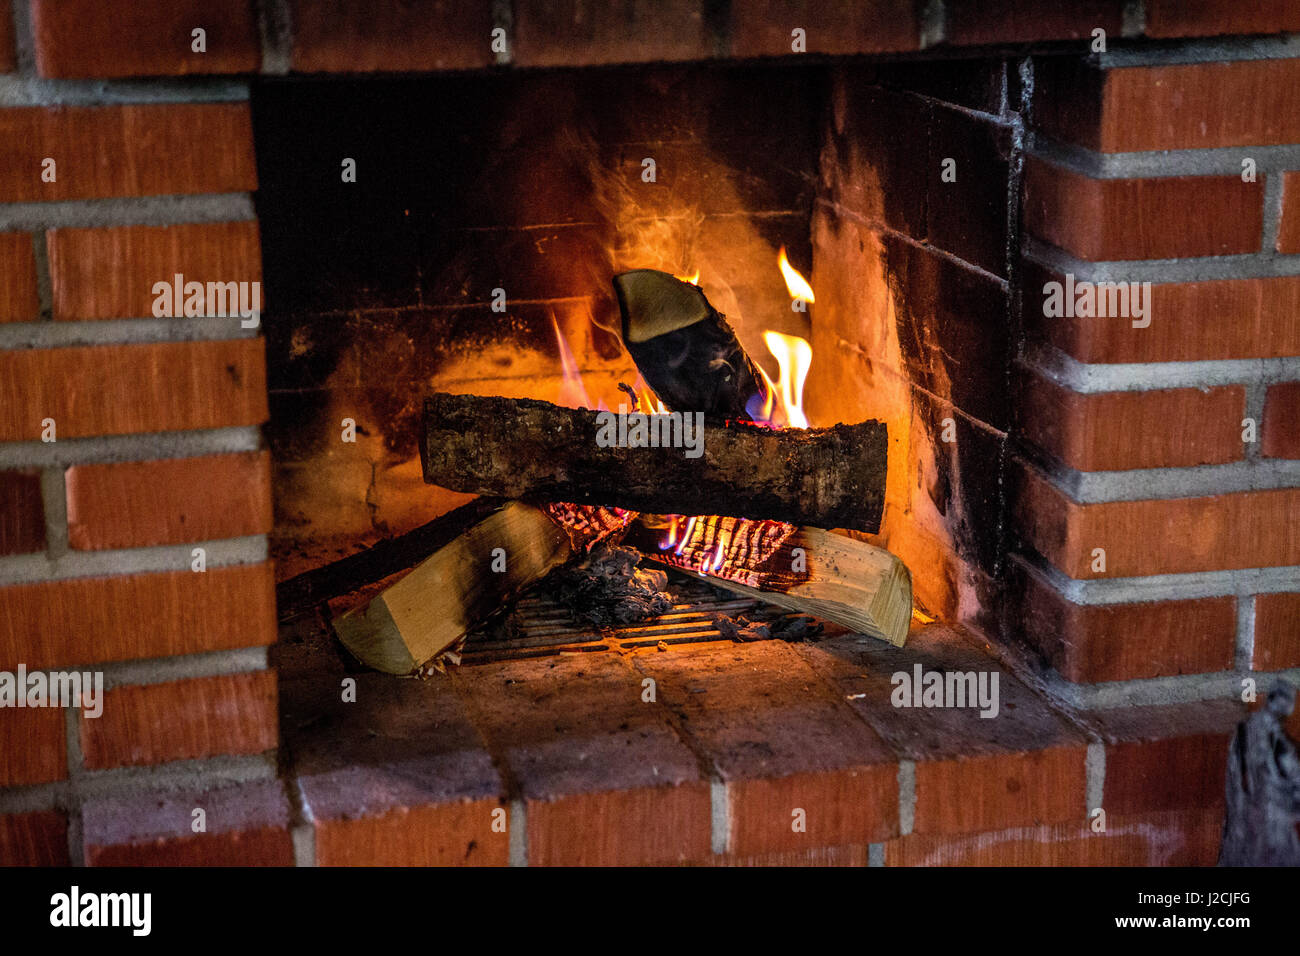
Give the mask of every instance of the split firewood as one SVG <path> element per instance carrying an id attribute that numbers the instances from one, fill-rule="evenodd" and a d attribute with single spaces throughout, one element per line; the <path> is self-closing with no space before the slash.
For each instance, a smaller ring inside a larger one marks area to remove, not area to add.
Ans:
<path id="1" fill-rule="evenodd" d="M 332 621 L 338 637 L 353 655 L 368 666 L 391 674 L 408 674 L 453 645 L 518 594 L 595 543 L 618 536 L 633 515 L 557 504 L 544 509 L 519 502 L 508 502 L 464 530 L 365 605 L 340 615 Z"/>
<path id="2" fill-rule="evenodd" d="M 677 533 L 641 526 L 630 532 L 626 542 L 642 550 L 647 560 L 701 576 L 723 588 L 794 611 L 803 612 L 900 646 L 906 642 L 912 611 L 912 585 L 910 573 L 900 559 L 883 549 L 841 534 L 810 527 L 798 528 L 779 522 L 716 517 L 682 519 Z"/>
<path id="3" fill-rule="evenodd" d="M 544 401 L 436 394 L 426 400 L 422 461 L 425 481 L 453 490 L 535 501 L 566 501 L 661 513 L 714 514 L 877 532 L 883 507 L 887 451 L 886 425 L 875 421 L 817 429 L 775 429 L 749 423 L 701 424 L 693 414 L 627 415 L 559 407 Z"/>
<path id="4" fill-rule="evenodd" d="M 647 384 L 669 409 L 699 411 L 712 420 L 750 420 L 756 417 L 750 403 L 762 403 L 769 388 L 756 364 L 749 358 L 724 316 L 711 307 L 702 290 L 667 273 L 651 270 L 637 270 L 617 275 L 613 281 L 621 312 L 623 341 Z"/>

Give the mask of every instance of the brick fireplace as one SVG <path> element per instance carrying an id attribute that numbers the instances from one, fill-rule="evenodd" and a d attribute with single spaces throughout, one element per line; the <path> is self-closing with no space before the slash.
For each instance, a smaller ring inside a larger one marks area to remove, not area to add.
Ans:
<path id="1" fill-rule="evenodd" d="M 359 4 L 336 0 L 187 0 L 114 9 L 86 0 L 0 0 L 0 667 L 104 672 L 104 716 L 54 709 L 0 709 L 0 864 L 1214 864 L 1219 849 L 1228 736 L 1248 709 L 1242 691 L 1300 671 L 1300 66 L 1300 15 L 1285 4 L 1095 0 L 1078 8 L 1028 1 L 835 4 L 676 0 L 596 10 L 575 0 Z M 422 681 L 366 672 L 331 640 L 327 604 L 287 600 L 300 576 L 414 530 L 467 498 L 420 481 L 420 399 L 432 389 L 553 400 L 563 384 L 558 333 L 594 399 L 636 374 L 618 338 L 609 276 L 636 267 L 701 273 L 700 284 L 771 371 L 760 333 L 774 327 L 812 343 L 807 409 L 813 426 L 881 419 L 890 433 L 883 545 L 911 568 L 919 614 L 902 649 L 857 635 L 485 661 Z M 262 321 L 156 315 L 154 282 L 179 275 L 264 284 Z M 890 676 L 916 668 L 997 674 L 999 715 L 895 707 Z M 1082 315 L 1073 290 L 1119 283 L 1145 303 L 1117 316 Z M 817 292 L 807 313 L 790 313 L 775 261 L 781 246 Z M 1046 306 L 1054 282 L 1070 305 L 1063 315 Z"/>

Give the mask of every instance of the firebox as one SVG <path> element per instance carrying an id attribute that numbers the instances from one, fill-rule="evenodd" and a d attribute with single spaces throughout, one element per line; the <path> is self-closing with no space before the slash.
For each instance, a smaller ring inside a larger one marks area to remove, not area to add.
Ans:
<path id="1" fill-rule="evenodd" d="M 40 759 L 0 757 L 0 859 L 6 862 L 358 864 L 1210 864 L 1249 798 L 1225 771 L 1230 737 L 1258 698 L 1300 674 L 1300 504 L 1297 148 L 1295 15 L 1218 4 L 1091 2 L 1082 13 L 1035 3 L 861 3 L 674 2 L 603 9 L 548 0 L 479 4 L 228 2 L 202 53 L 173 51 L 146 11 L 111 24 L 88 3 L 18 0 L 14 60 L 0 35 L 0 167 L 35 171 L 0 181 L 0 494 L 0 668 L 101 671 L 103 714 L 0 708 L 0 741 L 41 740 Z M 208 290 L 257 289 L 261 310 L 209 310 Z M 166 36 L 210 10 L 177 2 Z"/>

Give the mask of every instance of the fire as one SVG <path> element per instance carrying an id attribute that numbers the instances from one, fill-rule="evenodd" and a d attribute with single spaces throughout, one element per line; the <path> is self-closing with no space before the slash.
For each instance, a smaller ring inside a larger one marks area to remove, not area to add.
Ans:
<path id="1" fill-rule="evenodd" d="M 764 333 L 764 342 L 778 362 L 779 374 L 776 390 L 787 427 L 808 428 L 808 422 L 802 406 L 804 387 L 811 363 L 812 351 L 810 344 L 800 337 L 788 335 L 769 330 Z"/>
<path id="2" fill-rule="evenodd" d="M 668 410 L 661 401 L 656 398 L 639 372 L 632 386 L 637 402 L 637 410 L 646 414 L 666 414 Z"/>
<path id="3" fill-rule="evenodd" d="M 798 299 L 810 304 L 815 302 L 814 292 L 809 284 L 800 273 L 790 266 L 784 246 L 781 246 L 778 257 L 778 264 L 784 278 L 791 299 Z"/>
<path id="4" fill-rule="evenodd" d="M 683 275 L 675 275 L 674 277 L 684 282 L 698 286 L 701 274 L 700 270 L 698 268 L 691 276 Z"/>
<path id="5" fill-rule="evenodd" d="M 553 311 L 551 317 L 558 345 L 563 374 L 556 405 L 573 408 L 591 408 L 591 401 L 583 383 L 576 359 L 559 327 Z"/>

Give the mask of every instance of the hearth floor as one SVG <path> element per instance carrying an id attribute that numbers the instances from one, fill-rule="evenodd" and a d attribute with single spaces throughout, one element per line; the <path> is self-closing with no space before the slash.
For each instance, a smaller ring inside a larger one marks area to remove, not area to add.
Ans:
<path id="1" fill-rule="evenodd" d="M 936 864 L 1213 864 L 1218 851 L 1228 739 L 1244 708 L 1231 700 L 1082 712 L 1053 700 L 1031 675 L 1021 680 L 974 635 L 942 624 L 915 625 L 904 649 L 861 635 L 839 633 L 800 643 L 707 641 L 674 645 L 621 641 L 599 653 L 567 652 L 537 658 L 490 660 L 416 680 L 357 670 L 332 645 L 322 619 L 310 616 L 284 626 L 276 654 L 281 683 L 282 762 L 317 864 Z M 915 675 L 969 671 L 997 682 L 997 715 L 981 717 L 979 708 L 894 706 L 897 674 Z M 355 700 L 347 700 L 348 677 L 355 681 Z"/>

